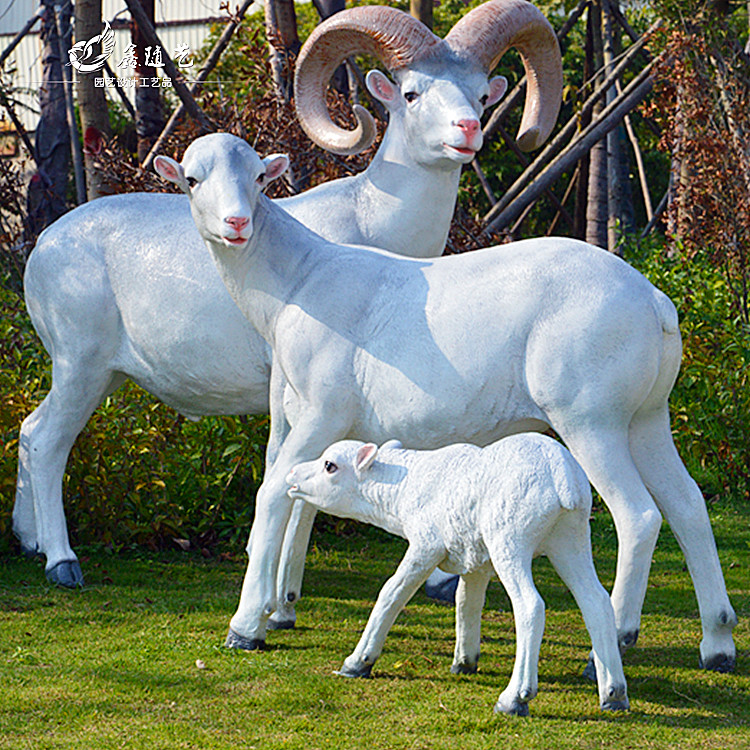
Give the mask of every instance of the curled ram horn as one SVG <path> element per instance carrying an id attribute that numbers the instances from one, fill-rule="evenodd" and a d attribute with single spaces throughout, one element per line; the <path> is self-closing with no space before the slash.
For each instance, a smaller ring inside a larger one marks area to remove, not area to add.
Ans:
<path id="1" fill-rule="evenodd" d="M 453 27 L 443 41 L 409 14 L 389 7 L 371 6 L 356 7 L 339 12 L 319 25 L 304 44 L 298 57 L 295 75 L 295 103 L 302 127 L 310 138 L 321 147 L 339 154 L 358 153 L 370 145 L 375 137 L 374 119 L 362 106 L 353 105 L 358 124 L 354 131 L 341 128 L 332 121 L 326 105 L 325 92 L 332 73 L 347 57 L 358 54 L 374 55 L 392 72 L 426 61 L 461 59 L 477 64 L 489 74 L 508 48 L 515 47 L 522 57 L 529 81 L 524 114 L 519 135 L 519 145 L 525 150 L 536 148 L 548 137 L 559 112 L 562 87 L 562 72 L 560 51 L 553 29 L 540 11 L 526 0 L 491 0 L 471 11 Z"/>
<path id="2" fill-rule="evenodd" d="M 561 102 L 563 85 L 561 55 L 555 32 L 543 14 L 533 5 L 525 0 L 490 0 L 471 11 L 452 27 L 445 40 L 449 47 L 459 56 L 478 61 L 488 72 L 492 71 L 506 51 L 512 47 L 518 50 L 525 68 L 527 79 L 527 93 L 523 116 L 517 137 L 518 146 L 526 152 L 537 148 L 547 139 L 557 119 Z"/>
<path id="3" fill-rule="evenodd" d="M 332 16 L 317 27 L 304 44 L 297 59 L 294 92 L 297 111 L 302 126 L 309 138 L 322 147 L 337 154 L 351 154 L 361 152 L 373 142 L 376 132 L 373 118 L 362 106 L 354 105 L 354 114 L 358 121 L 357 129 L 350 131 L 339 127 L 331 120 L 326 104 L 326 88 L 335 69 L 350 55 L 369 54 L 375 56 L 391 71 L 410 65 L 421 50 L 442 41 L 417 20 L 404 12 L 389 7 L 365 6 L 342 11 Z"/>

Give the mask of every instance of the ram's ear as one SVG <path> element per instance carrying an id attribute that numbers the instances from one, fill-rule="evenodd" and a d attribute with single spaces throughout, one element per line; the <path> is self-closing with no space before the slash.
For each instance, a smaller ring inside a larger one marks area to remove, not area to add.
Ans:
<path id="1" fill-rule="evenodd" d="M 283 154 L 272 154 L 262 159 L 266 167 L 266 171 L 261 182 L 265 186 L 279 177 L 288 169 L 289 163 L 289 159 L 287 155 Z"/>
<path id="2" fill-rule="evenodd" d="M 154 159 L 153 165 L 156 172 L 163 178 L 178 185 L 185 193 L 189 192 L 188 186 L 185 177 L 184 170 L 181 164 L 169 157 L 161 155 L 157 155 Z"/>
<path id="3" fill-rule="evenodd" d="M 378 452 L 378 447 L 372 443 L 367 443 L 358 449 L 355 461 L 355 468 L 358 473 L 361 473 L 370 468 L 376 457 Z"/>
<path id="4" fill-rule="evenodd" d="M 496 76 L 489 80 L 489 92 L 488 99 L 484 107 L 489 107 L 495 104 L 503 97 L 507 90 L 508 86 L 508 80 L 503 76 Z"/>
<path id="5" fill-rule="evenodd" d="M 366 85 L 371 94 L 389 108 L 398 98 L 400 93 L 398 88 L 385 74 L 378 70 L 370 70 L 366 77 Z"/>

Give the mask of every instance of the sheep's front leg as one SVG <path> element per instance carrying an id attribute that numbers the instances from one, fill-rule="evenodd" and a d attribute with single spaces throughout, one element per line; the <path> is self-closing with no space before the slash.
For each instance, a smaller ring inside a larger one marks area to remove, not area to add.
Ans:
<path id="1" fill-rule="evenodd" d="M 332 433 L 315 421 L 293 428 L 284 441 L 273 464 L 267 467 L 266 474 L 257 494 L 255 516 L 247 548 L 248 564 L 238 608 L 230 623 L 230 627 L 226 642 L 227 647 L 249 650 L 264 648 L 268 618 L 277 607 L 276 590 L 277 573 L 284 534 L 291 512 L 293 502 L 287 495 L 286 475 L 298 463 L 316 458 L 328 444 L 340 437 L 340 433 Z"/>
<path id="2" fill-rule="evenodd" d="M 346 660 L 337 674 L 347 677 L 369 677 L 373 665 L 381 653 L 387 634 L 402 609 L 445 556 L 445 550 L 427 550 L 410 545 L 396 572 L 383 586 L 357 647 Z"/>
<path id="3" fill-rule="evenodd" d="M 479 570 L 461 576 L 456 593 L 456 641 L 453 665 L 450 671 L 455 674 L 472 674 L 476 672 L 480 653 L 481 627 L 481 614 L 484 606 L 486 589 L 493 572 L 490 565 Z"/>

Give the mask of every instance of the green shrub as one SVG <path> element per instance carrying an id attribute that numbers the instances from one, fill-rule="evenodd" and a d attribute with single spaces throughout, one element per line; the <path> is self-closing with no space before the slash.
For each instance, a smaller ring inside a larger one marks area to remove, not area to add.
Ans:
<path id="1" fill-rule="evenodd" d="M 666 257 L 660 244 L 652 244 L 633 256 L 625 254 L 651 281 L 671 298 L 678 308 L 683 344 L 683 360 L 680 374 L 670 400 L 673 430 L 677 447 L 690 472 L 708 497 L 720 493 L 735 500 L 747 500 L 750 495 L 750 447 L 748 429 L 750 422 L 750 388 L 748 382 L 750 367 L 750 327 L 744 323 L 733 302 L 732 294 L 722 270 L 711 264 L 708 252 L 688 258 L 678 252 L 674 257 Z"/>

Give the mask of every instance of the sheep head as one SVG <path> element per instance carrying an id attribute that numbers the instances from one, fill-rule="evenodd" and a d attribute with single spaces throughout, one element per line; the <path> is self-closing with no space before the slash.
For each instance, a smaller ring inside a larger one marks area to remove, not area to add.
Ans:
<path id="1" fill-rule="evenodd" d="M 366 149 L 375 136 L 374 122 L 368 112 L 358 104 L 353 107 L 359 125 L 351 132 L 333 124 L 325 104 L 325 91 L 332 73 L 345 58 L 357 54 L 370 54 L 380 59 L 396 79 L 393 84 L 381 73 L 372 72 L 367 78 L 368 90 L 387 107 L 392 118 L 403 117 L 405 129 L 426 134 L 438 124 L 443 133 L 454 127 L 453 137 L 440 136 L 448 146 L 437 158 L 465 164 L 482 143 L 478 119 L 483 109 L 499 100 L 507 87 L 503 77 L 487 78 L 507 49 L 514 46 L 521 55 L 529 82 L 518 142 L 521 148 L 529 151 L 541 145 L 552 130 L 559 111 L 562 88 L 561 55 L 554 30 L 538 9 L 525 0 L 491 0 L 466 14 L 442 40 L 417 20 L 397 9 L 374 6 L 355 7 L 335 14 L 316 28 L 299 53 L 295 78 L 295 101 L 300 122 L 310 138 L 323 148 L 346 155 Z M 458 110 L 446 98 L 448 89 L 454 89 L 450 98 L 462 97 Z M 437 123 L 442 113 L 443 124 Z"/>
<path id="2" fill-rule="evenodd" d="M 192 215 L 202 237 L 214 245 L 239 248 L 246 246 L 253 232 L 253 211 L 262 190 L 285 171 L 288 165 L 287 155 L 275 154 L 261 158 L 250 145 L 238 137 L 225 133 L 216 133 L 200 137 L 191 143 L 180 162 L 160 154 L 154 160 L 154 168 L 160 176 L 178 185 L 189 198 Z"/>

